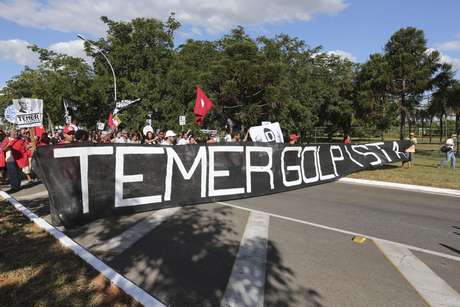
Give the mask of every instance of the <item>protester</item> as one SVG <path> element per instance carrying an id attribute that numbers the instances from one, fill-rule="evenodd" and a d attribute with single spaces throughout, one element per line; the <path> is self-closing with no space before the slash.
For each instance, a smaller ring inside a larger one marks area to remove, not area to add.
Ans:
<path id="1" fill-rule="evenodd" d="M 241 142 L 241 133 L 239 132 L 233 132 L 232 137 L 231 143 L 232 142 L 239 142 L 237 143 Z"/>
<path id="2" fill-rule="evenodd" d="M 27 152 L 24 140 L 19 137 L 17 131 L 11 129 L 9 136 L 4 139 L 1 145 L 1 149 L 5 154 L 5 158 L 7 173 L 11 187 L 10 192 L 15 192 L 20 190 L 21 184 L 21 173 L 20 169 L 26 166 L 26 163 L 28 163 L 27 156 Z"/>
<path id="3" fill-rule="evenodd" d="M 188 137 L 188 132 L 182 132 L 178 140 L 177 141 L 177 145 L 185 145 L 189 144 Z"/>
<path id="4" fill-rule="evenodd" d="M 298 135 L 294 132 L 290 134 L 289 138 L 290 140 L 289 139 L 289 144 L 292 145 L 296 144 L 300 138 L 300 136 Z"/>
<path id="5" fill-rule="evenodd" d="M 75 132 L 75 141 L 79 143 L 85 143 L 90 142 L 89 139 L 89 135 L 88 131 L 80 129 Z"/>
<path id="6" fill-rule="evenodd" d="M 149 144 L 147 145 L 155 144 L 156 142 L 155 138 L 152 131 L 148 131 L 144 140 L 144 144 Z"/>
<path id="7" fill-rule="evenodd" d="M 167 130 L 165 134 L 165 138 L 161 144 L 164 145 L 174 145 L 175 143 L 176 134 L 171 130 Z"/>
<path id="8" fill-rule="evenodd" d="M 402 161 L 402 163 L 401 167 L 403 167 L 407 164 L 409 169 L 415 165 L 413 163 L 416 145 L 417 143 L 417 139 L 414 132 L 411 132 L 409 136 L 410 145 L 405 151 L 405 152 L 407 155 L 407 161 Z"/>
<path id="9" fill-rule="evenodd" d="M 128 143 L 135 144 L 139 144 L 141 143 L 140 138 L 140 134 L 137 132 L 133 132 L 131 135 L 131 139 L 128 140 Z"/>
<path id="10" fill-rule="evenodd" d="M 444 160 L 440 161 L 440 163 L 438 167 L 440 167 L 444 165 L 450 165 L 451 168 L 454 169 L 456 168 L 456 149 L 457 135 L 452 133 L 451 138 L 447 139 L 443 147 L 445 148 L 444 152 L 446 153 L 446 160 Z"/>
<path id="11" fill-rule="evenodd" d="M 74 136 L 75 132 L 73 127 L 69 125 L 70 126 L 66 126 L 63 130 L 63 139 L 58 143 L 61 144 L 69 144 L 74 142 Z"/>
<path id="12" fill-rule="evenodd" d="M 343 144 L 348 145 L 346 144 L 351 144 L 351 139 L 349 135 L 347 134 L 345 134 L 343 138 Z"/>

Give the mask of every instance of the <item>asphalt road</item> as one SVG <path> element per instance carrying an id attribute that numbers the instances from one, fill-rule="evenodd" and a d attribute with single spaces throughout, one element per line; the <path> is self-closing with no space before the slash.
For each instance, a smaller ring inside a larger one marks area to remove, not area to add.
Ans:
<path id="1" fill-rule="evenodd" d="M 268 196 L 220 203 L 205 204 L 157 212 L 153 211 L 98 220 L 77 229 L 65 230 L 66 234 L 167 305 L 176 306 L 217 306 L 221 305 L 246 306 L 418 306 L 434 305 L 460 306 L 460 300 L 456 301 L 460 288 L 460 198 L 349 184 L 336 182 Z M 14 197 L 46 219 L 49 215 L 48 200 L 42 184 L 17 192 Z M 363 243 L 353 242 L 354 232 L 371 237 Z M 379 239 L 405 244 L 396 245 Z"/>

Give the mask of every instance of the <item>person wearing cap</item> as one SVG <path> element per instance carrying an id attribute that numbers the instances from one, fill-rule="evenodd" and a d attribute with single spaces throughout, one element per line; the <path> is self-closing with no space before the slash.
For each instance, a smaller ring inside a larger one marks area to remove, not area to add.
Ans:
<path id="1" fill-rule="evenodd" d="M 74 141 L 74 137 L 75 131 L 73 127 L 69 125 L 69 126 L 64 127 L 63 132 L 63 140 L 60 141 L 59 144 L 69 144 L 73 142 Z"/>
<path id="2" fill-rule="evenodd" d="M 164 141 L 160 144 L 165 145 L 173 145 L 175 144 L 175 140 L 176 134 L 171 130 L 167 130 L 165 134 L 165 137 Z"/>
<path id="3" fill-rule="evenodd" d="M 300 138 L 300 136 L 295 133 L 291 133 L 289 137 L 290 141 L 289 139 L 289 144 L 292 145 L 296 144 Z"/>
<path id="4" fill-rule="evenodd" d="M 400 166 L 404 167 L 407 164 L 409 168 L 414 166 L 413 164 L 414 156 L 416 149 L 417 139 L 414 132 L 411 132 L 409 135 L 410 146 L 405 150 L 405 154 L 406 153 L 408 158 L 407 161 L 402 161 L 402 165 Z"/>
<path id="5" fill-rule="evenodd" d="M 446 153 L 446 160 L 441 161 L 439 166 L 441 166 L 444 164 L 450 165 L 451 168 L 455 169 L 456 167 L 456 149 L 457 135 L 452 133 L 451 138 L 450 138 L 446 140 L 445 145 L 446 146 L 448 151 Z"/>

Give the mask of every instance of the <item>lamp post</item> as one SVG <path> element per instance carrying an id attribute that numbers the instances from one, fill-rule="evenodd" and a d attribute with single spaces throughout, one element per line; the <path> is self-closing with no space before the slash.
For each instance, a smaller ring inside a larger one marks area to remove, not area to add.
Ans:
<path id="1" fill-rule="evenodd" d="M 117 101 L 117 95 L 116 76 L 113 67 L 109 60 L 99 47 L 98 47 L 82 36 L 83 35 L 77 34 L 77 37 L 81 39 L 86 42 L 92 47 L 99 53 L 102 55 L 107 62 L 111 69 L 113 75 L 114 89 L 114 98 L 115 104 Z"/>

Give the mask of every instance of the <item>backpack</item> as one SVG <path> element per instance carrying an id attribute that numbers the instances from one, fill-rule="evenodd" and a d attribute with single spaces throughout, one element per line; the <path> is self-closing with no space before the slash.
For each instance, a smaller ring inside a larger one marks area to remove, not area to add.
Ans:
<path id="1" fill-rule="evenodd" d="M 452 149 L 447 145 L 442 145 L 440 149 L 441 152 L 446 153 L 450 151 Z"/>

